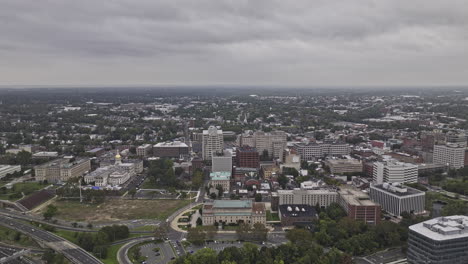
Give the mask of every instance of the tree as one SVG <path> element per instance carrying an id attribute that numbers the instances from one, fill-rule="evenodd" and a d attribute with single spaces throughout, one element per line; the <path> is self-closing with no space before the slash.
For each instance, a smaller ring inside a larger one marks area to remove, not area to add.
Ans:
<path id="1" fill-rule="evenodd" d="M 198 226 L 202 226 L 202 221 L 201 217 L 198 217 L 196 221 L 196 225 Z"/>
<path id="2" fill-rule="evenodd" d="M 27 166 L 27 165 L 31 164 L 32 156 L 33 155 L 29 152 L 23 150 L 18 153 L 16 157 L 17 161 L 17 163 L 23 166 Z"/>
<path id="3" fill-rule="evenodd" d="M 287 188 L 286 187 L 286 185 L 289 181 L 289 180 L 284 174 L 282 174 L 278 176 L 278 182 L 283 189 Z"/>
<path id="4" fill-rule="evenodd" d="M 255 202 L 261 202 L 262 200 L 262 195 L 260 193 L 256 193 L 255 196 Z"/>
<path id="5" fill-rule="evenodd" d="M 192 179 L 192 184 L 194 188 L 198 188 L 203 184 L 203 180 L 204 176 L 202 171 L 198 169 L 194 172 Z"/>
<path id="6" fill-rule="evenodd" d="M 268 229 L 261 223 L 255 223 L 253 227 L 253 234 L 252 239 L 259 241 L 266 241 L 267 237 Z"/>
<path id="7" fill-rule="evenodd" d="M 159 226 L 155 227 L 154 232 L 154 236 L 156 240 L 164 240 L 166 238 L 167 234 L 167 227 L 164 225 Z"/>
<path id="8" fill-rule="evenodd" d="M 187 236 L 187 240 L 192 243 L 196 245 L 201 245 L 204 243 L 206 236 L 205 232 L 204 232 L 199 228 L 189 228 L 188 231 Z"/>
<path id="9" fill-rule="evenodd" d="M 463 201 L 453 201 L 443 207 L 442 211 L 442 215 L 446 216 L 453 215 L 464 215 L 468 213 L 468 208 L 465 202 Z"/>
<path id="10" fill-rule="evenodd" d="M 135 188 L 131 188 L 133 189 L 129 190 L 128 194 L 131 195 L 132 198 L 132 200 L 137 192 Z"/>
<path id="11" fill-rule="evenodd" d="M 45 212 L 43 214 L 44 219 L 49 220 L 57 214 L 58 208 L 56 206 L 52 205 L 48 205 Z"/>

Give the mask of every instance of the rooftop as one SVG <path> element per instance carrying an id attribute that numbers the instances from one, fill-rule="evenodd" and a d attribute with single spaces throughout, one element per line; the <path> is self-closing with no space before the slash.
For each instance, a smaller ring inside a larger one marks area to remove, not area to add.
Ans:
<path id="1" fill-rule="evenodd" d="M 285 205 L 280 205 L 279 208 L 280 214 L 284 217 L 317 217 L 317 214 L 314 208 L 314 207 L 307 205 L 297 205 L 283 204 Z"/>
<path id="2" fill-rule="evenodd" d="M 439 241 L 460 238 L 468 238 L 468 216 L 458 215 L 453 216 L 439 217 L 420 223 L 410 226 L 409 229 L 433 240 Z"/>
<path id="3" fill-rule="evenodd" d="M 213 208 L 252 208 L 252 201 L 250 200 L 215 200 L 213 203 Z"/>
<path id="4" fill-rule="evenodd" d="M 231 176 L 231 172 L 227 171 L 222 171 L 220 172 L 211 172 L 210 175 L 210 179 L 213 180 L 230 180 Z"/>
<path id="5" fill-rule="evenodd" d="M 407 196 L 419 195 L 423 195 L 426 193 L 417 189 L 395 183 L 391 184 L 385 183 L 384 184 L 372 185 L 371 188 L 379 189 L 380 190 L 390 194 L 402 197 Z"/>
<path id="6" fill-rule="evenodd" d="M 173 141 L 175 142 L 165 142 L 157 143 L 157 144 L 153 146 L 155 147 L 188 147 L 188 145 L 183 142 L 177 141 Z"/>
<path id="7" fill-rule="evenodd" d="M 349 205 L 362 206 L 373 206 L 378 205 L 369 199 L 371 198 L 365 193 L 359 190 L 349 187 L 343 187 L 338 192 L 341 198 L 345 200 Z"/>

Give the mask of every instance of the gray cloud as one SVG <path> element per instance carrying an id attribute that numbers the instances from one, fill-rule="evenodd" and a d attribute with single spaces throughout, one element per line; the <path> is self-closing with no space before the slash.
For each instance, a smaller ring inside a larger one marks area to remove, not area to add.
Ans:
<path id="1" fill-rule="evenodd" d="M 189 1 L 179 0 L 156 1 L 152 0 L 108 0 L 104 1 L 86 0 L 75 1 L 69 0 L 4 0 L 0 4 L 0 84 L 138 84 L 233 84 L 320 85 L 405 85 L 468 84 L 468 2 L 459 0 L 349 0 L 345 1 L 311 0 L 290 1 L 206 0 Z"/>

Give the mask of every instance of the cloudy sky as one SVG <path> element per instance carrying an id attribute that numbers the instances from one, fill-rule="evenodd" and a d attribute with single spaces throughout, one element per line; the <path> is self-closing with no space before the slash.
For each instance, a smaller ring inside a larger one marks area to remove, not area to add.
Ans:
<path id="1" fill-rule="evenodd" d="M 343 1 L 323 0 L 193 0 L 189 1 L 173 0 L 0 0 L 0 85 L 106 85 L 110 84 L 123 85 L 133 84 L 146 85 L 194 85 L 217 84 L 240 85 L 314 86 L 401 85 L 468 85 L 468 0 L 347 0 Z"/>

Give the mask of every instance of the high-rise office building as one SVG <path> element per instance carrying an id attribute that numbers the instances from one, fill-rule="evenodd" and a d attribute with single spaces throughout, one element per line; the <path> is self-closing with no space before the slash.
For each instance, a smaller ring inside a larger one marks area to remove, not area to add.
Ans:
<path id="1" fill-rule="evenodd" d="M 203 130 L 202 137 L 202 156 L 204 160 L 211 160 L 213 153 L 218 152 L 222 152 L 224 143 L 223 136 L 223 131 L 219 130 L 215 127 L 214 126 L 210 126 L 207 130 Z"/>
<path id="2" fill-rule="evenodd" d="M 388 160 L 381 162 L 375 162 L 373 166 L 373 180 L 374 184 L 391 183 L 397 182 L 402 183 L 416 183 L 418 179 L 418 166 L 413 164 L 409 163 L 398 162 L 393 160 Z"/>
<path id="3" fill-rule="evenodd" d="M 253 168 L 258 168 L 259 166 L 259 154 L 255 148 L 248 147 L 244 146 L 236 149 L 236 157 L 237 165 L 238 167 Z"/>
<path id="4" fill-rule="evenodd" d="M 283 156 L 284 149 L 286 148 L 287 136 L 284 131 L 275 131 L 268 133 L 258 131 L 254 133 L 255 147 L 261 156 L 265 150 L 270 158 L 282 160 Z"/>
<path id="5" fill-rule="evenodd" d="M 468 263 L 468 216 L 460 215 L 435 218 L 410 226 L 409 231 L 407 257 L 408 263 L 413 264 L 443 264 Z"/>

